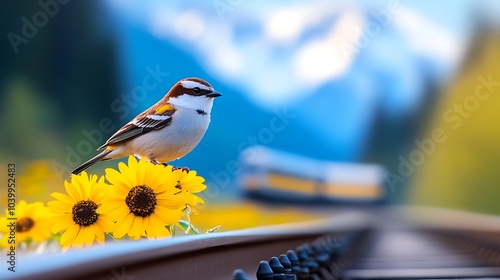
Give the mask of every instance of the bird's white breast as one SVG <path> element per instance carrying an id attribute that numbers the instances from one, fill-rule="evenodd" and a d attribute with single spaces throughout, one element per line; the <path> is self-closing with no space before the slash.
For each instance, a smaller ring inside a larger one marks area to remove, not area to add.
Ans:
<path id="1" fill-rule="evenodd" d="M 210 112 L 211 106 L 205 106 L 200 110 L 204 110 L 207 114 L 199 114 L 196 110 L 200 109 L 189 108 L 182 106 L 182 102 L 170 103 L 175 106 L 176 110 L 172 117 L 171 123 L 165 128 L 153 131 L 131 141 L 132 148 L 137 156 L 155 160 L 159 162 L 168 162 L 179 158 L 185 155 L 194 149 L 203 137 L 210 123 Z M 213 103 L 211 99 L 203 97 L 204 99 L 208 99 Z"/>

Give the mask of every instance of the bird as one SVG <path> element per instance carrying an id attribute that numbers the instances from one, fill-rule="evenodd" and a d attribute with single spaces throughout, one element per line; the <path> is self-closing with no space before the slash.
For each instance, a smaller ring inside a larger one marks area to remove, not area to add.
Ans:
<path id="1" fill-rule="evenodd" d="M 101 146 L 97 150 L 101 152 L 75 169 L 70 173 L 77 175 L 99 161 L 122 158 L 128 156 L 133 155 L 139 158 L 144 158 L 155 164 L 164 164 L 182 157 L 189 153 L 198 145 L 208 128 L 214 99 L 221 96 L 209 83 L 199 78 L 186 78 L 177 82 L 162 99 L 138 115 L 122 127 L 115 133 Z"/>

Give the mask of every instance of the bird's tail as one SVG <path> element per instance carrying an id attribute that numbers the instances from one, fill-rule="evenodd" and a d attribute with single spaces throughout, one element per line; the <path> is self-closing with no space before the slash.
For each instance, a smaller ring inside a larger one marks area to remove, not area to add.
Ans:
<path id="1" fill-rule="evenodd" d="M 105 160 L 107 159 L 103 158 L 113 151 L 112 149 L 106 149 L 91 159 L 81 165 L 71 172 L 71 174 L 73 174 L 77 175 L 86 169 L 93 165 L 99 161 Z"/>

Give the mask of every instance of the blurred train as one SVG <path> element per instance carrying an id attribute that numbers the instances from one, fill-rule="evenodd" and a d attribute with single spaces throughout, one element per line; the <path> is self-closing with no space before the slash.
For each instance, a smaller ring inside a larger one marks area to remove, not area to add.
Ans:
<path id="1" fill-rule="evenodd" d="M 386 190 L 384 177 L 385 169 L 379 165 L 365 164 L 351 164 L 322 161 L 280 151 L 261 146 L 253 146 L 241 152 L 240 159 L 242 170 L 239 181 L 244 193 L 248 196 L 262 199 L 295 202 L 323 202 L 348 203 L 377 204 L 386 202 Z"/>

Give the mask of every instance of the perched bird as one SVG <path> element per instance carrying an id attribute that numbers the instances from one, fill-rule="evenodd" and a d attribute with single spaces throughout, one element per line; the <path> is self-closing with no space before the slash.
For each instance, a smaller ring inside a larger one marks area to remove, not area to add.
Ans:
<path id="1" fill-rule="evenodd" d="M 182 157 L 192 151 L 200 141 L 208 128 L 210 120 L 210 115 L 214 98 L 222 96 L 207 82 L 198 78 L 188 78 L 177 82 L 161 100 L 148 109 L 141 113 L 111 136 L 98 150 L 102 150 L 102 152 L 75 169 L 71 174 L 78 174 L 99 161 L 120 158 L 131 155 L 147 159 L 155 164 L 168 162 Z"/>

